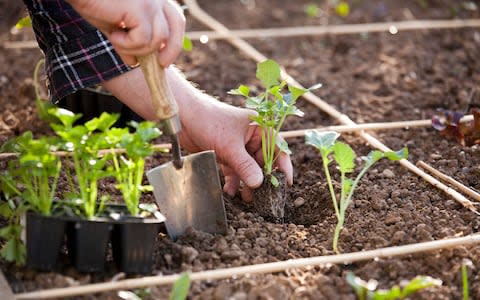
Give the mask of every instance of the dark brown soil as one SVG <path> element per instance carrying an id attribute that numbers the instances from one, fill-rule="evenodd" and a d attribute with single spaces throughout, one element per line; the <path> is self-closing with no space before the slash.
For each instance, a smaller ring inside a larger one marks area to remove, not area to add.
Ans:
<path id="1" fill-rule="evenodd" d="M 260 216 L 264 217 L 266 221 L 277 223 L 283 223 L 284 219 L 285 205 L 288 200 L 288 193 L 287 195 L 288 188 L 286 180 L 286 176 L 282 173 L 275 170 L 272 174 L 274 175 L 278 182 L 278 186 L 274 186 L 271 182 L 271 175 L 266 175 L 262 184 L 259 188 L 255 189 L 253 193 L 253 206 L 256 213 Z"/>
<path id="2" fill-rule="evenodd" d="M 356 122 L 398 121 L 429 118 L 440 108 L 463 111 L 469 103 L 480 103 L 480 91 L 470 100 L 471 91 L 477 89 L 480 81 L 480 30 L 472 28 L 451 30 L 420 30 L 407 32 L 278 39 L 267 38 L 250 42 L 262 52 L 282 64 L 292 76 L 306 86 L 319 82 L 324 84 L 316 94 Z M 332 236 L 336 221 L 318 153 L 301 138 L 289 139 L 294 167 L 294 186 L 288 190 L 284 224 L 268 222 L 237 197 L 225 200 L 230 230 L 226 236 L 216 236 L 192 231 L 174 243 L 164 236 L 159 237 L 154 268 L 156 273 L 171 274 L 186 271 L 197 271 L 332 254 Z M 460 270 L 463 259 L 470 259 L 475 267 L 468 269 L 471 299 L 480 299 L 480 246 L 460 246 L 456 248 L 393 258 L 385 258 L 345 265 L 326 265 L 266 275 L 253 275 L 225 280 L 194 283 L 189 294 L 192 299 L 355 299 L 354 293 L 345 280 L 346 271 L 351 271 L 364 279 L 376 279 L 380 288 L 387 288 L 418 275 L 428 275 L 443 280 L 442 287 L 426 290 L 411 299 L 462 299 L 462 285 Z M 445 194 L 395 163 L 381 161 L 370 170 L 360 183 L 346 217 L 345 227 L 340 236 L 339 247 L 345 253 L 468 235 L 479 231 L 480 219 Z M 302 9 L 309 1 L 203 1 L 199 3 L 229 28 L 253 28 L 310 24 L 345 23 L 432 18 L 479 18 L 479 10 L 470 11 L 463 8 L 462 1 L 443 0 L 435 1 L 353 1 L 351 14 L 345 20 L 331 13 L 308 19 Z M 42 55 L 36 50 L 7 50 L 0 47 L 0 143 L 28 129 L 37 134 L 50 134 L 50 129 L 36 117 L 31 79 L 34 65 Z M 243 106 L 243 99 L 226 94 L 240 84 L 258 85 L 255 79 L 255 63 L 224 41 L 212 41 L 206 44 L 195 43 L 193 51 L 182 56 L 177 63 L 188 78 L 208 92 L 233 105 Z M 480 146 L 464 147 L 443 138 L 431 128 L 407 128 L 373 133 L 377 138 L 393 149 L 408 146 L 411 162 L 422 160 L 476 190 L 480 190 Z M 68 267 L 53 273 L 40 273 L 24 268 L 17 268 L 2 262 L 1 267 L 15 292 L 27 291 L 111 280 L 115 275 L 115 269 L 101 275 L 80 274 Z M 299 104 L 306 115 L 303 119 L 288 118 L 285 129 L 297 129 L 336 124 L 335 120 L 309 103 L 300 100 Z M 371 148 L 358 137 L 344 134 L 341 138 L 352 146 L 359 156 L 367 154 Z M 164 299 L 171 288 L 151 288 L 150 299 Z M 116 293 L 88 296 L 83 299 L 115 299 Z M 154 166 L 165 160 L 165 155 L 150 159 L 148 167 Z M 3 34 L 3 39 L 28 39 L 30 34 L 15 36 Z M 205 30 L 196 21 L 190 20 L 189 29 Z M 115 192 L 108 182 L 102 186 L 102 192 Z M 145 200 L 152 201 L 152 196 L 148 195 Z"/>

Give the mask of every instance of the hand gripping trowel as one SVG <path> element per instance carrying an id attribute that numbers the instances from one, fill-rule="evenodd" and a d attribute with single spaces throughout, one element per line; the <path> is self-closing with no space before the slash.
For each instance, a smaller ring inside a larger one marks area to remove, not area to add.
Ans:
<path id="1" fill-rule="evenodd" d="M 215 154 L 213 151 L 205 151 L 181 157 L 178 135 L 181 129 L 177 105 L 167 82 L 164 71 L 159 65 L 155 53 L 137 58 L 149 87 L 153 104 L 157 118 L 163 122 L 163 133 L 171 136 L 172 151 L 173 161 L 164 164 L 147 171 L 147 177 L 153 188 L 153 192 L 161 213 L 165 215 L 167 232 L 173 240 L 182 235 L 188 227 L 204 232 L 226 234 L 227 224 L 225 210 Z"/>

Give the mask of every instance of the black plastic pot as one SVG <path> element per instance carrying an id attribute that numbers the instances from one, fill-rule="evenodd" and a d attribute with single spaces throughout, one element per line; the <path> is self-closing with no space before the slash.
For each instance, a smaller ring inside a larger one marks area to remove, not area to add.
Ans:
<path id="1" fill-rule="evenodd" d="M 114 225 L 112 237 L 112 247 L 114 259 L 117 266 L 120 270 L 126 273 L 140 273 L 147 274 L 152 272 L 153 257 L 155 241 L 160 231 L 165 231 L 164 220 L 160 220 L 155 218 L 149 218 L 147 219 L 131 217 L 124 217 Z"/>
<path id="2" fill-rule="evenodd" d="M 89 88 L 85 89 L 82 89 L 60 100 L 58 106 L 69 110 L 75 113 L 81 113 L 82 117 L 77 122 L 82 124 L 91 119 L 100 116 L 102 112 L 115 113 L 120 114 L 120 117 L 114 126 L 119 127 L 123 127 L 127 125 L 129 121 L 133 120 L 139 122 L 144 120 L 115 97 L 105 91 Z"/>
<path id="3" fill-rule="evenodd" d="M 76 219 L 68 222 L 67 229 L 67 241 L 68 253 L 71 261 L 79 272 L 100 272 L 104 271 L 106 257 L 111 230 L 113 225 L 110 220 L 103 218 L 97 218 L 88 220 L 84 219 Z"/>
<path id="4" fill-rule="evenodd" d="M 63 218 L 52 216 L 45 216 L 31 212 L 26 213 L 26 237 L 27 259 L 27 265 L 32 268 L 45 271 L 49 271 L 53 269 L 57 262 L 60 250 L 64 240 L 65 228 L 66 223 Z"/>

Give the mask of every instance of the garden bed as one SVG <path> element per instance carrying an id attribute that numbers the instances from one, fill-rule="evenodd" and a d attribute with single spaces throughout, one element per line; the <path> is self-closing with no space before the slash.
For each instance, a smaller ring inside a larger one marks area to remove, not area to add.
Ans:
<path id="1" fill-rule="evenodd" d="M 480 80 L 480 29 L 456 29 L 372 34 L 251 40 L 252 44 L 264 54 L 280 63 L 291 75 L 305 86 L 320 82 L 324 85 L 316 94 L 357 123 L 422 119 L 429 118 L 440 108 L 463 111 L 470 100 L 469 96 Z M 230 230 L 226 236 L 215 236 L 198 232 L 191 232 L 174 243 L 165 236 L 160 237 L 156 246 L 154 270 L 163 274 L 207 270 L 314 256 L 334 254 L 331 247 L 336 220 L 323 173 L 320 156 L 313 147 L 305 145 L 303 137 L 289 140 L 294 168 L 295 182 L 289 193 L 285 224 L 270 223 L 255 215 L 251 205 L 244 203 L 238 198 L 225 198 Z M 480 219 L 476 215 L 397 163 L 382 161 L 373 167 L 361 181 L 347 215 L 339 246 L 344 253 L 415 243 L 471 234 L 479 231 Z M 352 271 L 362 279 L 376 279 L 382 289 L 419 275 L 427 275 L 443 280 L 442 287 L 423 291 L 415 296 L 419 299 L 460 299 L 462 294 L 460 268 L 464 259 L 470 259 L 477 268 L 468 270 L 472 300 L 480 297 L 480 246 L 461 246 L 455 248 L 387 259 L 383 258 L 346 265 L 332 265 L 290 270 L 277 274 L 245 276 L 226 280 L 194 283 L 190 291 L 191 298 L 216 299 L 251 297 L 279 299 L 295 298 L 320 299 L 354 299 L 354 293 L 345 280 L 346 271 Z M 409 148 L 411 162 L 422 160 L 471 187 L 480 191 L 480 146 L 464 147 L 444 138 L 431 128 L 384 130 L 373 135 L 392 149 Z M 35 116 L 34 95 L 31 80 L 32 67 L 41 55 L 36 50 L 8 50 L 0 48 L 0 69 L 1 141 L 30 129 L 36 134 L 48 134 L 51 130 Z M 178 64 L 188 78 L 210 93 L 231 104 L 243 106 L 243 99 L 226 93 L 240 84 L 259 85 L 254 79 L 255 63 L 224 41 L 211 41 L 206 44 L 195 43 L 193 51 L 182 55 Z M 321 24 L 325 18 L 308 19 L 302 8 L 307 1 L 288 2 L 271 0 L 268 5 L 258 0 L 256 10 L 251 10 L 239 1 L 200 1 L 201 6 L 229 28 L 258 28 L 290 25 Z M 70 268 L 60 268 L 56 273 L 41 273 L 23 268 L 17 268 L 2 262 L 1 267 L 15 293 L 111 280 L 116 274 L 113 264 L 106 274 L 99 275 L 81 274 Z M 352 6 L 352 12 L 345 20 L 330 15 L 329 23 L 350 23 L 417 18 L 451 18 L 451 8 L 457 5 L 455 0 L 423 8 L 414 0 L 403 7 L 388 1 L 386 13 L 379 14 L 380 1 L 364 1 L 368 4 Z M 336 124 L 335 120 L 307 102 L 300 100 L 298 104 L 306 114 L 302 119 L 288 118 L 285 129 L 301 129 Z M 361 138 L 344 134 L 341 139 L 349 143 L 358 154 L 365 155 L 370 149 Z M 150 299 L 164 298 L 170 288 L 151 288 Z M 157 155 L 149 159 L 147 169 L 165 161 L 165 155 Z M 460 9 L 458 15 L 462 17 L 478 17 L 478 11 L 470 12 Z M 201 30 L 207 29 L 190 18 L 190 29 Z M 106 299 L 117 294 L 112 292 L 84 299 Z M 472 103 L 480 104 L 480 91 L 473 96 Z M 116 192 L 107 184 L 101 188 L 103 192 Z M 144 201 L 152 201 L 151 195 Z"/>

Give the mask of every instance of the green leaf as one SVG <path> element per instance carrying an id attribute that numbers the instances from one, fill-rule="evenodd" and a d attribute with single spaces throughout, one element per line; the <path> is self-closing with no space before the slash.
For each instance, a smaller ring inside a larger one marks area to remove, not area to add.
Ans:
<path id="1" fill-rule="evenodd" d="M 105 131 L 111 127 L 118 120 L 119 116 L 119 114 L 110 114 L 106 112 L 104 112 L 98 117 L 94 118 L 89 121 L 85 123 L 86 128 L 91 132 L 95 131 L 96 130 Z"/>
<path id="2" fill-rule="evenodd" d="M 30 17 L 29 16 L 25 16 L 19 20 L 18 21 L 15 25 L 15 28 L 18 29 L 22 29 L 26 27 L 30 27 L 32 26 L 32 22 Z"/>
<path id="3" fill-rule="evenodd" d="M 402 298 L 401 297 L 401 291 L 399 286 L 397 285 L 396 285 L 391 288 L 392 289 L 386 290 L 383 289 L 375 291 L 371 297 L 372 300 L 389 300 L 404 299 Z"/>
<path id="4" fill-rule="evenodd" d="M 312 18 L 317 16 L 319 11 L 319 7 L 315 3 L 311 3 L 307 5 L 306 5 L 304 9 L 304 10 L 307 15 L 308 16 Z"/>
<path id="5" fill-rule="evenodd" d="M 274 175 L 270 174 L 270 182 L 274 187 L 278 187 L 279 186 L 279 182 L 277 178 Z"/>
<path id="6" fill-rule="evenodd" d="M 350 7 L 348 3 L 343 1 L 341 1 L 336 5 L 335 10 L 336 14 L 340 16 L 340 17 L 344 17 L 348 16 L 350 11 Z"/>
<path id="7" fill-rule="evenodd" d="M 367 156 L 362 157 L 362 161 L 363 159 L 366 163 L 366 165 L 372 165 L 385 156 L 383 152 L 382 151 L 374 150 L 375 151 L 371 151 Z"/>
<path id="8" fill-rule="evenodd" d="M 305 133 L 306 143 L 315 147 L 323 153 L 327 153 L 331 152 L 336 140 L 340 136 L 337 132 L 331 131 L 326 131 L 322 132 L 315 130 L 310 130 Z"/>
<path id="9" fill-rule="evenodd" d="M 355 160 L 356 155 L 352 148 L 349 145 L 342 142 L 337 141 L 333 146 L 334 158 L 338 165 L 341 173 L 350 173 L 354 171 L 355 165 L 354 158 Z"/>
<path id="10" fill-rule="evenodd" d="M 269 59 L 269 60 L 264 61 L 257 64 L 257 66 L 256 77 L 262 82 L 264 86 L 268 89 L 273 86 L 279 84 L 278 79 L 280 76 L 280 66 L 274 61 Z"/>
<path id="11" fill-rule="evenodd" d="M 288 144 L 285 140 L 281 139 L 277 139 L 276 141 L 276 145 L 282 153 L 283 152 L 287 154 L 290 155 L 293 153 L 289 150 Z"/>
<path id="12" fill-rule="evenodd" d="M 387 158 L 390 160 L 395 161 L 403 159 L 406 159 L 408 156 L 408 148 L 405 147 L 400 150 L 395 152 L 391 151 L 388 151 L 384 153 L 386 158 Z"/>
<path id="13" fill-rule="evenodd" d="M 416 277 L 406 284 L 402 290 L 402 299 L 405 298 L 421 289 L 422 289 L 435 286 L 440 286 L 442 285 L 442 281 L 438 279 L 433 278 L 429 276 L 418 276 Z"/>
<path id="14" fill-rule="evenodd" d="M 244 85 L 241 85 L 237 88 L 239 89 L 233 89 L 228 92 L 229 94 L 234 95 L 239 95 L 243 96 L 248 97 L 250 92 L 250 88 L 248 86 Z"/>
<path id="15" fill-rule="evenodd" d="M 183 50 L 187 52 L 193 51 L 192 50 L 193 48 L 193 44 L 191 40 L 188 36 L 184 35 L 183 40 Z"/>
<path id="16" fill-rule="evenodd" d="M 292 98 L 293 101 L 297 101 L 296 100 L 310 90 L 307 89 L 294 87 L 295 86 L 289 86 L 288 88 L 291 94 Z"/>
<path id="17" fill-rule="evenodd" d="M 0 252 L 1 256 L 6 260 L 10 262 L 14 262 L 18 265 L 23 265 L 25 262 L 26 251 L 25 247 L 19 239 L 13 238 L 7 241 L 7 242 L 2 248 Z"/>
<path id="18" fill-rule="evenodd" d="M 56 107 L 48 110 L 49 114 L 50 114 L 59 119 L 65 127 L 72 127 L 74 122 L 79 119 L 80 119 L 82 115 L 80 114 L 75 114 L 72 112 L 68 110 L 61 108 Z"/>
<path id="19" fill-rule="evenodd" d="M 9 219 L 13 214 L 13 212 L 8 203 L 9 202 L 2 202 L 0 205 L 0 216 L 2 216 L 4 218 Z"/>
<path id="20" fill-rule="evenodd" d="M 187 298 L 189 289 L 190 287 L 190 280 L 189 276 L 186 272 L 178 279 L 176 281 L 173 286 L 171 294 L 169 296 L 169 300 L 183 300 Z"/>

